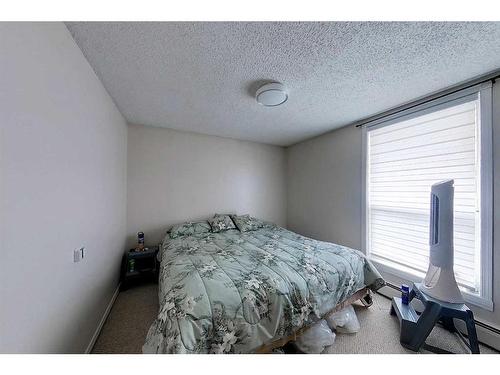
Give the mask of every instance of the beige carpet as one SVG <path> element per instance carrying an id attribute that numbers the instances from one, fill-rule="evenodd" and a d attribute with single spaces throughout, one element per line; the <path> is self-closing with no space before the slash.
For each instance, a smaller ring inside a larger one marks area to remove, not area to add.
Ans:
<path id="1" fill-rule="evenodd" d="M 133 353 L 141 353 L 143 344 L 149 328 L 158 313 L 158 306 L 157 285 L 153 284 L 145 284 L 120 292 L 116 299 L 111 311 L 95 344 L 92 353 L 122 354 Z"/>
<path id="2" fill-rule="evenodd" d="M 93 349 L 93 353 L 140 353 L 149 327 L 156 315 L 158 308 L 157 285 L 147 284 L 124 291 L 119 294 L 97 341 Z M 337 335 L 334 345 L 325 349 L 324 353 L 414 353 L 403 348 L 399 343 L 399 326 L 397 318 L 389 315 L 390 300 L 380 295 L 374 295 L 374 305 L 368 309 L 355 303 L 356 312 L 361 326 L 360 332 L 353 335 L 341 334 Z M 437 326 L 428 338 L 427 343 L 455 353 L 467 353 L 466 349 L 458 337 Z M 493 350 L 481 345 L 481 353 L 497 353 Z M 429 353 L 423 349 L 421 353 Z"/>

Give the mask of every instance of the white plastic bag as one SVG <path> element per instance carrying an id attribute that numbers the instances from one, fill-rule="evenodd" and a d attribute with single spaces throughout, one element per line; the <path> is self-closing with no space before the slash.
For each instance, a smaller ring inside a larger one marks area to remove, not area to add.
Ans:
<path id="1" fill-rule="evenodd" d="M 277 348 L 274 348 L 271 352 L 271 354 L 285 354 L 285 352 L 283 348 L 281 347 Z"/>
<path id="2" fill-rule="evenodd" d="M 305 353 L 312 354 L 318 354 L 322 352 L 326 346 L 333 345 L 336 336 L 334 332 L 329 328 L 328 324 L 325 320 L 321 320 L 313 325 L 297 338 L 295 342 L 296 347 L 301 351 Z"/>
<path id="3" fill-rule="evenodd" d="M 360 329 L 360 325 L 354 309 L 352 305 L 350 305 L 345 308 L 339 311 L 332 314 L 326 318 L 327 323 L 330 328 L 338 333 L 350 333 L 348 334 L 357 333 Z"/>

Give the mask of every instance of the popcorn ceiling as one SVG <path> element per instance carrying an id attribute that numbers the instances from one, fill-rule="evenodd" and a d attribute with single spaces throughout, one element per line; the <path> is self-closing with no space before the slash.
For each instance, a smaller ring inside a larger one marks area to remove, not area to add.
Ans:
<path id="1" fill-rule="evenodd" d="M 293 144 L 470 78 L 500 68 L 500 23 L 360 22 L 303 23 L 283 22 L 262 23 L 230 22 L 199 22 L 107 23 L 78 22 L 66 24 L 78 45 L 129 123 L 162 127 L 285 146 Z M 258 86 L 268 80 L 282 81 L 289 91 L 289 101 L 278 107 L 267 108 L 257 104 L 253 96 Z"/>

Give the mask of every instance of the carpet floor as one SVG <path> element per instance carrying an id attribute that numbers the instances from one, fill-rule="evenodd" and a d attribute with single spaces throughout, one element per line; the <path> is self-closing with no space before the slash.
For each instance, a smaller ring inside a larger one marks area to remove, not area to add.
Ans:
<path id="1" fill-rule="evenodd" d="M 144 284 L 119 293 L 111 311 L 95 344 L 92 353 L 99 353 L 114 354 L 123 353 L 127 354 L 140 353 L 148 330 L 158 311 L 157 285 L 151 284 Z M 357 303 L 354 305 L 362 329 L 356 334 L 338 334 L 334 344 L 322 352 L 326 354 L 370 354 L 374 353 L 383 354 L 407 354 L 415 353 L 402 347 L 399 342 L 399 324 L 397 318 L 389 314 L 390 300 L 380 295 L 374 294 L 374 304 L 368 309 Z M 457 336 L 438 326 L 431 333 L 427 340 L 428 344 L 456 353 L 467 353 L 466 347 Z M 481 353 L 497 353 L 496 351 L 481 345 L 480 349 Z M 425 350 L 421 350 L 421 353 L 430 353 Z"/>

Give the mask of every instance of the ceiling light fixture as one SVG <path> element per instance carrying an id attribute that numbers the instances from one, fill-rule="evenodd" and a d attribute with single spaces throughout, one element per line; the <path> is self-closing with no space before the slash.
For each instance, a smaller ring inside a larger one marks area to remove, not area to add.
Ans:
<path id="1" fill-rule="evenodd" d="M 265 106 L 270 107 L 277 106 L 282 104 L 288 100 L 288 94 L 283 84 L 276 82 L 271 82 L 263 85 L 258 89 L 255 96 L 258 103 Z"/>

